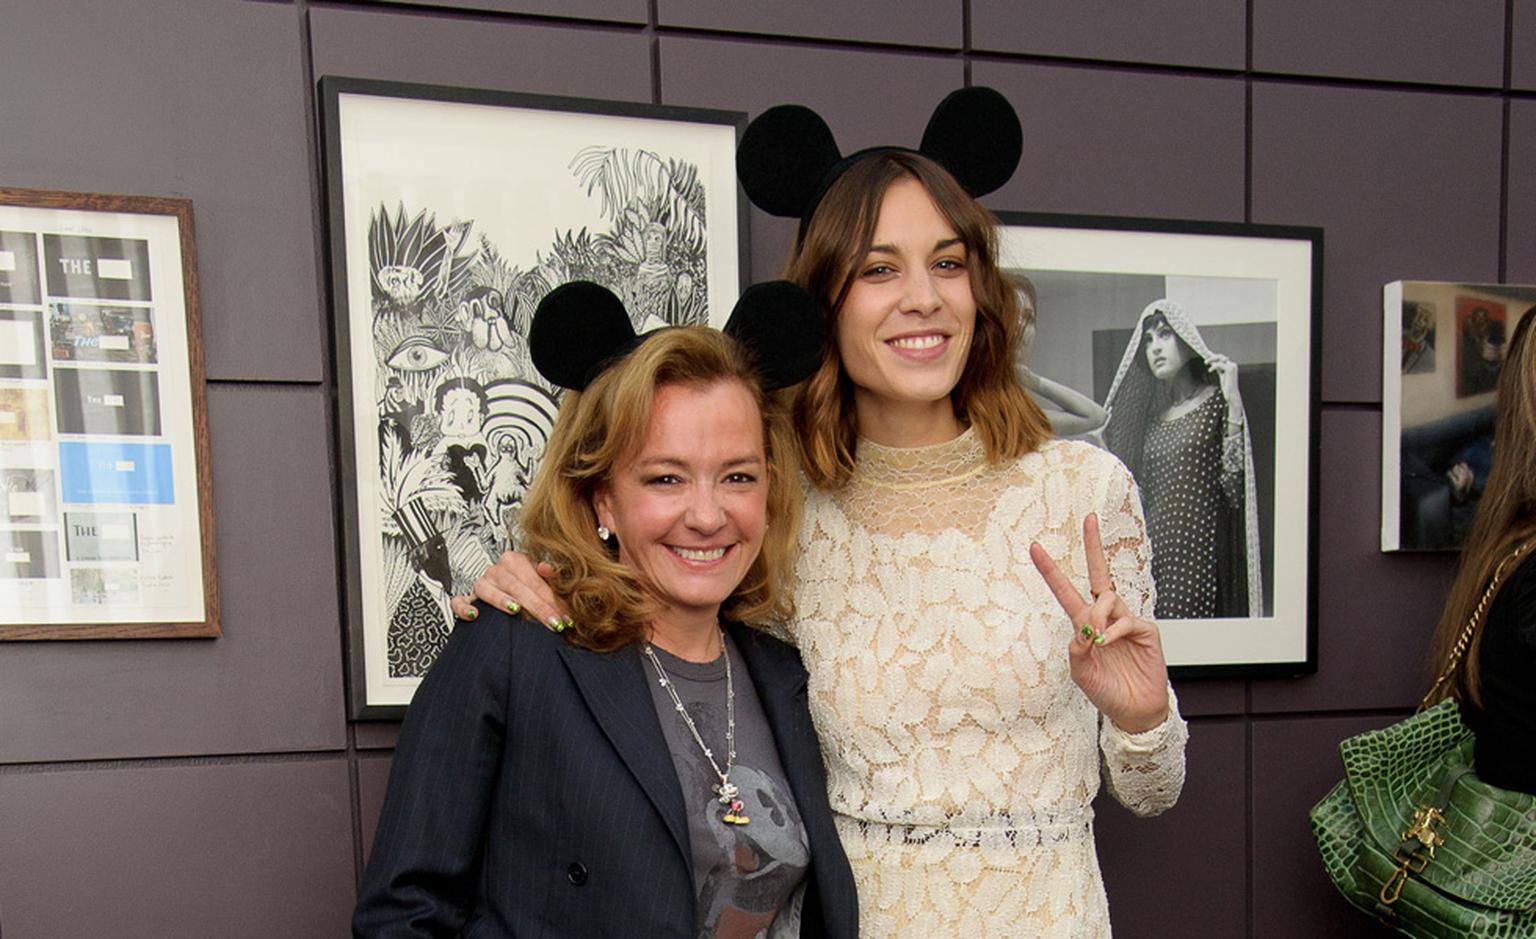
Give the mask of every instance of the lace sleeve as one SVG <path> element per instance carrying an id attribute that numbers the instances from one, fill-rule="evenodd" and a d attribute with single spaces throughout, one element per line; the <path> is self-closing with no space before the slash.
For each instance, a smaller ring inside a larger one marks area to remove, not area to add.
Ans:
<path id="1" fill-rule="evenodd" d="M 1175 804 L 1181 792 L 1185 776 L 1185 749 L 1188 734 L 1187 725 L 1178 711 L 1177 699 L 1170 684 L 1168 689 L 1169 715 L 1160 726 L 1141 733 L 1127 733 L 1102 716 L 1100 722 L 1100 748 L 1102 760 L 1102 773 L 1106 786 L 1115 799 L 1137 816 L 1148 817 L 1162 813 Z"/>
<path id="2" fill-rule="evenodd" d="M 1157 595 L 1151 572 L 1151 551 L 1138 489 L 1128 470 L 1116 460 L 1100 487 L 1101 493 L 1094 510 L 1098 515 L 1100 534 L 1114 588 L 1135 616 L 1151 619 Z"/>
<path id="3" fill-rule="evenodd" d="M 1141 733 L 1126 733 L 1101 715 L 1099 741 L 1104 783 L 1115 799 L 1138 816 L 1146 817 L 1162 813 L 1176 802 L 1184 782 L 1187 727 L 1178 710 L 1177 699 L 1170 684 L 1168 689 L 1169 715 L 1161 725 Z M 1101 535 L 1114 587 L 1134 615 L 1150 619 L 1155 605 L 1155 586 L 1151 577 L 1150 550 L 1137 487 L 1126 469 L 1117 464 L 1106 482 L 1098 511 Z"/>

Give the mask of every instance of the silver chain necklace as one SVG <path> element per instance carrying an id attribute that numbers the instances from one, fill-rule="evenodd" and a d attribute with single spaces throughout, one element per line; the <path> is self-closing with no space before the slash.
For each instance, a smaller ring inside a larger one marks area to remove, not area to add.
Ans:
<path id="1" fill-rule="evenodd" d="M 723 772 L 715 760 L 712 751 L 704 742 L 695 722 L 682 702 L 673 682 L 649 642 L 642 647 L 658 675 L 660 684 L 667 692 L 680 716 L 720 781 L 719 785 L 711 788 L 718 798 L 718 802 L 727 808 L 721 820 L 729 824 L 746 825 L 751 819 L 742 813 L 743 804 L 738 798 L 739 788 L 728 780 L 736 758 L 735 742 L 734 691 L 730 655 L 725 643 L 723 629 L 720 634 L 723 655 L 725 659 L 727 728 L 726 732 L 727 760 Z"/>

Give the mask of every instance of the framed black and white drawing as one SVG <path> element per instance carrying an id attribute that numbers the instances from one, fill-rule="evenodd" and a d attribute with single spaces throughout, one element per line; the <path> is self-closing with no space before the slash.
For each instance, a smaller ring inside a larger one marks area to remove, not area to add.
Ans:
<path id="1" fill-rule="evenodd" d="M 185 200 L 0 188 L 0 497 L 0 640 L 213 637 L 220 633 L 205 401 L 192 205 Z"/>
<path id="2" fill-rule="evenodd" d="M 746 219 L 735 182 L 733 161 L 745 114 L 326 77 L 320 80 L 328 193 L 348 591 L 350 694 L 354 717 L 398 717 L 454 626 L 448 597 L 469 592 L 474 578 L 510 544 L 522 500 L 554 420 L 558 395 L 531 367 L 525 339 L 530 316 L 545 292 L 580 278 L 604 284 L 624 299 L 638 329 L 706 321 L 713 311 L 726 315 L 743 287 Z"/>
<path id="3" fill-rule="evenodd" d="M 1398 280 L 1384 286 L 1382 501 L 1382 551 L 1457 551 L 1464 543 L 1491 465 L 1496 386 L 1507 340 L 1522 318 L 1536 308 L 1536 286 Z"/>
<path id="4" fill-rule="evenodd" d="M 1003 223 L 1002 258 L 1033 313 L 1033 328 L 1026 330 L 1025 381 L 1061 435 L 1083 438 L 1116 454 L 1135 476 L 1145 511 L 1158 592 L 1155 610 L 1168 662 L 1178 676 L 1290 675 L 1315 671 L 1315 492 L 1322 231 L 1311 228 L 1120 218 L 999 213 Z"/>

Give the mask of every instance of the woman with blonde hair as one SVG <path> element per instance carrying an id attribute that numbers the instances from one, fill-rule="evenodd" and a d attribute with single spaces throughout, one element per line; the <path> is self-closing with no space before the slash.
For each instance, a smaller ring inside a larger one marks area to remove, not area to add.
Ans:
<path id="1" fill-rule="evenodd" d="M 580 621 L 559 635 L 515 625 L 496 609 L 458 626 L 414 697 L 396 750 L 387 797 L 353 921 L 356 936 L 642 935 L 680 937 L 857 936 L 857 910 L 849 868 L 833 826 L 817 744 L 806 707 L 804 671 L 793 649 L 742 622 L 787 618 L 793 609 L 785 590 L 801 501 L 787 419 L 765 391 L 804 375 L 794 356 L 820 352 L 814 301 L 788 284 L 747 292 L 737 313 L 800 321 L 797 346 L 765 348 L 766 329 L 732 321 L 745 341 L 702 327 L 675 328 L 636 338 L 618 298 L 594 284 L 560 287 L 542 303 L 529 338 L 534 361 L 545 376 L 568 390 L 521 519 L 528 549 L 559 566 L 552 590 Z"/>

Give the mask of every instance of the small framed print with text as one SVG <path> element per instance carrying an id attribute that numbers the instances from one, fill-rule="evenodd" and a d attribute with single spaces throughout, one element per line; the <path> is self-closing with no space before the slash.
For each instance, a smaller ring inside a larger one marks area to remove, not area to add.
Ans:
<path id="1" fill-rule="evenodd" d="M 219 635 L 204 379 L 191 203 L 183 199 L 87 194 L 0 188 L 0 526 L 0 640 L 207 637 Z"/>

